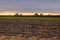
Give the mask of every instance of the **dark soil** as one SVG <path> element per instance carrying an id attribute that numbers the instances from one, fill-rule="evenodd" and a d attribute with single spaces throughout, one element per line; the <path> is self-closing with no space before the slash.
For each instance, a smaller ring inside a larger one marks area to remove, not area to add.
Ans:
<path id="1" fill-rule="evenodd" d="M 52 37 L 57 37 L 57 38 L 60 38 L 60 21 L 37 21 L 35 20 L 35 21 L 8 21 L 8 20 L 0 20 L 0 35 L 5 35 L 5 36 L 16 36 L 16 35 L 20 35 L 21 37 L 31 37 L 31 36 L 38 36 L 43 38 L 52 38 Z M 20 34 L 21 34 L 21 35 Z"/>

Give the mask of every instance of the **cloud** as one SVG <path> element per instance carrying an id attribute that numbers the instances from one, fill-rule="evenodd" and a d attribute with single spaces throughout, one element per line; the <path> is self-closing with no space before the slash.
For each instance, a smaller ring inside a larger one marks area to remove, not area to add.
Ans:
<path id="1" fill-rule="evenodd" d="M 0 10 L 14 10 L 19 11 L 17 10 L 28 11 L 43 11 L 41 10 L 45 11 L 43 10 L 47 11 L 45 10 L 56 11 L 60 11 L 60 0 L 0 0 Z"/>

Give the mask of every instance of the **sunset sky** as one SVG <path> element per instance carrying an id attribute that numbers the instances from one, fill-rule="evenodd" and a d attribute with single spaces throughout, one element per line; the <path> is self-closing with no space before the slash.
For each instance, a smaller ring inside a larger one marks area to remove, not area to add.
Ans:
<path id="1" fill-rule="evenodd" d="M 60 0 L 0 0 L 0 12 L 7 11 L 14 11 L 27 12 L 60 12 Z"/>

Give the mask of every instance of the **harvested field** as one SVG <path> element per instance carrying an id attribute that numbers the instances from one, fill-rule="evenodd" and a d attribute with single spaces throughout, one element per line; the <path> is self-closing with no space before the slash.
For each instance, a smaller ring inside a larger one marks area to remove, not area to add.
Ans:
<path id="1" fill-rule="evenodd" d="M 28 21 L 24 20 L 19 20 L 21 21 L 17 20 L 18 21 L 14 20 L 16 21 L 12 20 L 0 20 L 0 40 L 60 40 L 60 21 L 48 21 L 34 20 L 30 20 L 32 21 L 26 20 Z"/>

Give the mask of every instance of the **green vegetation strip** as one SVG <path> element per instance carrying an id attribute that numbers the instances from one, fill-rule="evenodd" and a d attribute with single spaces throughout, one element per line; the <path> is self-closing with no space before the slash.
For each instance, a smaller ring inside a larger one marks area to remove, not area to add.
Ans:
<path id="1" fill-rule="evenodd" d="M 52 21 L 60 21 L 60 17 L 0 17 L 0 20 L 41 20 Z"/>

